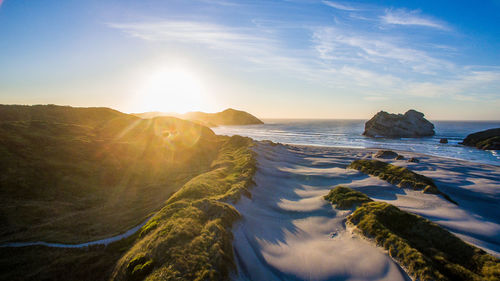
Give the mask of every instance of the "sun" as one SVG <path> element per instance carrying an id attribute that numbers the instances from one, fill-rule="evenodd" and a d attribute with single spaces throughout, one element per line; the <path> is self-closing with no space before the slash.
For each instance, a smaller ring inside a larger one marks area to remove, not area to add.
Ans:
<path id="1" fill-rule="evenodd" d="M 157 111 L 183 113 L 190 111 L 197 110 L 204 107 L 206 95 L 203 83 L 199 75 L 187 68 L 180 66 L 174 66 L 170 67 L 165 67 L 155 71 L 146 78 L 143 89 L 141 90 L 140 97 L 141 108 L 145 111 Z"/>

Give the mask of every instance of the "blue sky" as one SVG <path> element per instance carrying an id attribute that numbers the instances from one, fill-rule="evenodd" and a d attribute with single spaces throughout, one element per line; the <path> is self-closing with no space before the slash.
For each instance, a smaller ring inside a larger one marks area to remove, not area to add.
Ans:
<path id="1" fill-rule="evenodd" d="M 30 104 L 49 103 L 79 106 L 106 106 L 127 112 L 200 110 L 215 111 L 230 107 L 246 110 L 260 117 L 317 118 L 368 118 L 379 110 L 402 112 L 414 107 L 431 119 L 449 119 L 500 120 L 500 1 L 440 1 L 318 1 L 298 0 L 264 1 L 196 0 L 190 1 L 107 1 L 51 1 L 2 0 L 0 4 L 0 103 Z"/>

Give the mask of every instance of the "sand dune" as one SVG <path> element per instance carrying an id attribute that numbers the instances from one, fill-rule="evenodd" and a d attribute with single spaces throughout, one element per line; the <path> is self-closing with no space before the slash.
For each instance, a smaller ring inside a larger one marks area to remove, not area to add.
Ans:
<path id="1" fill-rule="evenodd" d="M 500 257 L 500 211 L 496 207 L 500 201 L 500 167 L 477 164 L 467 162 L 402 152 L 407 157 L 418 157 L 422 162 L 391 161 L 397 165 L 408 166 L 415 171 L 434 178 L 438 187 L 458 202 L 459 206 L 450 203 L 440 196 L 399 188 L 379 179 L 345 168 L 352 160 L 371 157 L 374 150 L 299 146 L 275 146 L 260 142 L 255 149 L 258 155 L 258 171 L 255 177 L 256 185 L 252 190 L 252 199 L 244 198 L 235 205 L 244 218 L 234 228 L 234 246 L 238 269 L 238 276 L 234 276 L 234 280 L 408 280 L 406 273 L 381 249 L 349 232 L 345 227 L 344 220 L 351 212 L 334 209 L 323 198 L 333 186 L 340 184 L 362 191 L 375 200 L 385 201 L 434 221 L 456 234 L 466 241 L 482 248 L 495 255 Z"/>

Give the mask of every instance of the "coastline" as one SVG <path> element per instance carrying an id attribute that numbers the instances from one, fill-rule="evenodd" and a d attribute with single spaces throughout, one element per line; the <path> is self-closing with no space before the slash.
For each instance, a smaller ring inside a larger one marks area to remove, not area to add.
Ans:
<path id="1" fill-rule="evenodd" d="M 405 150 L 392 149 L 383 147 L 368 147 L 334 146 L 323 145 L 317 144 L 319 145 L 313 144 L 305 144 L 283 143 L 278 143 L 285 146 L 296 147 L 316 147 L 328 149 L 353 149 L 371 151 L 375 153 L 380 150 L 390 150 L 395 152 L 399 154 L 411 154 L 410 158 L 411 157 L 421 158 L 423 157 L 436 158 L 440 158 L 444 160 L 456 161 L 463 162 L 463 164 L 468 164 L 492 166 L 495 167 L 500 168 L 500 163 L 496 164 L 484 163 L 468 160 L 446 156 L 435 155 L 417 152 Z M 267 142 L 268 140 L 262 141 L 255 141 L 258 142 Z"/>
<path id="2" fill-rule="evenodd" d="M 367 137 L 362 135 L 366 123 L 362 120 L 338 120 L 334 119 L 318 120 L 276 120 L 262 125 L 240 126 L 222 126 L 214 129 L 215 133 L 221 135 L 240 135 L 250 137 L 257 141 L 269 140 L 279 143 L 295 145 L 308 145 L 317 146 L 377 149 L 392 149 L 463 160 L 500 166 L 500 154 L 494 151 L 488 151 L 466 146 L 460 144 L 469 134 L 491 128 L 500 127 L 500 123 L 490 122 L 472 122 L 452 121 L 435 123 L 437 133 L 433 136 L 418 138 L 398 138 L 392 139 Z M 446 138 L 449 142 L 445 144 L 440 143 L 440 138 Z"/>
<path id="3" fill-rule="evenodd" d="M 68 244 L 53 242 L 37 241 L 9 242 L 0 244 L 0 247 L 14 247 L 37 246 L 43 246 L 61 248 L 81 248 L 96 245 L 106 245 L 110 243 L 115 242 L 128 237 L 134 234 L 151 219 L 154 215 L 149 217 L 140 224 L 122 233 L 109 237 L 93 241 L 75 244 Z M 452 162 L 456 165 L 458 163 L 462 165 L 470 165 L 497 170 L 500 176 L 500 166 L 490 164 L 478 163 L 465 160 L 446 157 L 436 156 L 413 152 L 412 151 L 392 150 L 398 154 L 405 155 L 405 159 L 401 160 L 387 160 L 397 165 L 407 166 L 413 164 L 423 166 L 430 160 L 435 163 L 438 162 Z M 317 156 L 322 153 L 325 154 L 332 151 L 342 152 L 350 154 L 354 153 L 358 154 L 358 157 L 364 158 L 369 157 L 381 149 L 377 148 L 367 148 L 345 147 L 318 145 L 286 144 L 273 143 L 269 141 L 254 141 L 259 145 L 263 145 L 280 146 L 294 151 L 309 150 L 321 150 L 316 152 Z M 422 161 L 421 163 L 408 163 L 406 160 L 410 157 L 415 157 Z M 467 238 L 467 235 L 460 233 L 455 233 L 462 238 Z M 470 240 L 476 241 L 479 239 L 470 237 Z M 500 251 L 493 253 L 500 257 Z M 356 158 L 351 156 L 349 161 Z"/>

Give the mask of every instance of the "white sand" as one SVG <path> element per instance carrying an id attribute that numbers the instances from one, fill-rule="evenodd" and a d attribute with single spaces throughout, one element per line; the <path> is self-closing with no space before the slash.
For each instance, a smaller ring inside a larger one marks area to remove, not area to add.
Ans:
<path id="1" fill-rule="evenodd" d="M 385 201 L 406 210 L 433 220 L 465 240 L 500 257 L 500 167 L 401 152 L 406 157 L 416 156 L 422 163 L 409 163 L 404 160 L 391 162 L 398 165 L 409 166 L 413 170 L 433 178 L 441 190 L 451 196 L 460 206 L 455 205 L 438 196 L 399 188 L 379 179 L 345 167 L 354 159 L 368 158 L 377 150 L 297 146 L 277 146 L 261 143 L 254 148 L 258 155 L 258 170 L 255 177 L 256 185 L 252 190 L 252 199 L 244 198 L 235 205 L 244 218 L 234 227 L 234 247 L 238 268 L 238 276 L 234 276 L 234 280 L 408 280 L 408 276 L 399 267 L 382 249 L 346 231 L 344 222 L 350 211 L 336 210 L 322 198 L 332 187 L 341 184 L 364 192 L 375 200 Z"/>

